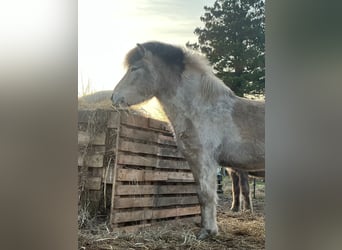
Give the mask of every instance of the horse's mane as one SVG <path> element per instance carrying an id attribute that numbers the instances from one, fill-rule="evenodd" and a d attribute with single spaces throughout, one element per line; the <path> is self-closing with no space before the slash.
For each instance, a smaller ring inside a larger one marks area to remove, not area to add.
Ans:
<path id="1" fill-rule="evenodd" d="M 145 49 L 149 51 L 155 56 L 159 58 L 167 65 L 173 68 L 177 68 L 183 76 L 187 76 L 187 71 L 191 70 L 195 70 L 201 74 L 201 94 L 204 98 L 209 99 L 215 99 L 216 96 L 224 94 L 231 96 L 234 95 L 233 91 L 228 87 L 219 79 L 214 75 L 213 70 L 207 59 L 203 56 L 191 50 L 160 42 L 155 41 L 153 42 L 148 42 L 141 44 Z M 131 65 L 142 58 L 142 56 L 139 51 L 137 46 L 127 53 L 124 64 L 125 63 L 126 67 Z"/>
<path id="2" fill-rule="evenodd" d="M 180 48 L 172 45 L 159 42 L 155 41 L 151 42 L 148 42 L 141 44 L 145 49 L 149 51 L 155 56 L 159 57 L 163 62 L 169 66 L 178 66 L 181 72 L 184 70 L 184 55 L 185 57 L 184 51 Z M 140 54 L 137 46 L 127 53 L 124 64 L 128 66 L 132 65 L 135 62 L 141 59 L 142 57 L 141 52 Z"/>

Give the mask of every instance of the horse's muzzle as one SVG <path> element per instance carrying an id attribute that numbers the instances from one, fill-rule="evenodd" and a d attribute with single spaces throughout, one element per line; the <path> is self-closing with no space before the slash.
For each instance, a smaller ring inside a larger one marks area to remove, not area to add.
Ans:
<path id="1" fill-rule="evenodd" d="M 120 96 L 117 95 L 113 93 L 111 97 L 112 105 L 115 107 L 124 107 L 128 105 L 125 102 L 125 101 L 124 97 Z"/>

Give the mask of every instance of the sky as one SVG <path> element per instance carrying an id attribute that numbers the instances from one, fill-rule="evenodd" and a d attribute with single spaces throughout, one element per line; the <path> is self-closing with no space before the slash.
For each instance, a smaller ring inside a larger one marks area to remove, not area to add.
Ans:
<path id="1" fill-rule="evenodd" d="M 126 0 L 122 1 L 114 0 L 83 0 L 78 2 L 78 96 L 83 94 L 88 83 L 90 87 L 90 91 L 108 90 L 112 90 L 124 74 L 125 70 L 123 66 L 123 61 L 126 53 L 138 43 L 154 40 L 165 42 L 182 46 L 187 42 L 197 42 L 197 36 L 193 33 L 196 27 L 203 27 L 203 22 L 200 21 L 200 16 L 204 15 L 204 6 L 212 6 L 216 0 Z"/>

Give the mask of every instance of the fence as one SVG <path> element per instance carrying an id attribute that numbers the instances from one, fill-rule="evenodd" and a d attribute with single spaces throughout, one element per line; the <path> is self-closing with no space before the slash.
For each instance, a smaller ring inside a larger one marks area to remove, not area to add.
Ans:
<path id="1" fill-rule="evenodd" d="M 178 150 L 173 136 L 166 123 L 139 115 L 122 111 L 106 110 L 79 110 L 78 134 L 79 154 L 78 164 L 79 168 L 80 198 L 86 192 L 94 215 L 102 209 L 107 215 L 112 229 L 122 229 L 129 231 L 154 224 L 160 221 L 190 218 L 198 221 L 200 209 L 193 176 L 186 161 Z"/>

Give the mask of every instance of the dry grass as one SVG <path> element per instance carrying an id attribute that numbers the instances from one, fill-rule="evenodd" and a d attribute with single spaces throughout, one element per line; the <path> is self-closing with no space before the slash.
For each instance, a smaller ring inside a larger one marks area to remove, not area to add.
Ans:
<path id="1" fill-rule="evenodd" d="M 230 192 L 229 188 L 225 188 L 225 192 L 221 198 L 218 205 L 218 217 L 219 235 L 202 241 L 196 239 L 196 235 L 199 231 L 199 225 L 193 222 L 180 222 L 162 223 L 149 228 L 141 229 L 141 231 L 133 233 L 115 232 L 110 232 L 104 222 L 96 225 L 92 223 L 79 231 L 79 249 L 93 250 L 94 249 L 192 249 L 196 250 L 247 249 L 264 249 L 265 239 L 264 210 L 264 184 L 257 185 L 257 199 L 254 200 L 255 213 L 245 212 L 232 213 L 229 209 L 231 203 Z M 225 179 L 225 187 L 230 186 Z"/>
<path id="2" fill-rule="evenodd" d="M 163 109 L 160 105 L 156 98 L 153 98 L 149 100 L 140 104 L 136 105 L 133 106 L 126 110 L 140 114 L 146 117 L 148 117 L 167 122 L 169 122 L 169 121 Z M 80 110 L 85 109 L 89 110 L 104 109 L 114 109 L 110 100 L 108 99 L 102 100 L 98 102 L 94 103 L 87 102 L 79 97 L 78 104 L 78 109 Z"/>

